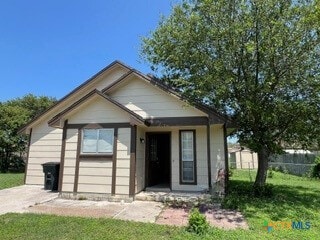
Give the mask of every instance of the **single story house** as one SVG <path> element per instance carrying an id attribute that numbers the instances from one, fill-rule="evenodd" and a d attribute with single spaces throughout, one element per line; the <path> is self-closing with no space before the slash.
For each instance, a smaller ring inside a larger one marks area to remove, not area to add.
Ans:
<path id="1" fill-rule="evenodd" d="M 202 104 L 190 104 L 176 92 L 153 77 L 144 74 L 118 61 L 114 61 L 95 75 L 64 97 L 54 105 L 23 127 L 19 132 L 31 135 L 30 139 L 25 177 L 25 184 L 43 185 L 44 179 L 42 164 L 46 162 L 60 162 L 59 182 L 58 190 L 63 197 L 74 197 L 84 195 L 93 196 L 97 198 L 126 197 L 133 199 L 135 195 L 148 187 L 157 185 L 166 186 L 173 191 L 204 191 L 209 189 L 216 181 L 218 170 L 226 168 L 227 158 L 226 131 L 228 120 L 225 116 Z"/>

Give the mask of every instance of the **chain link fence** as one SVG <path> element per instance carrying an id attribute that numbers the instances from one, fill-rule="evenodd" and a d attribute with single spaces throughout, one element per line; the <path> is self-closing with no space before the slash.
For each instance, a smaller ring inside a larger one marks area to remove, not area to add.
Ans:
<path id="1" fill-rule="evenodd" d="M 317 155 L 312 153 L 303 154 L 287 153 L 288 154 L 277 155 L 273 155 L 270 157 L 269 166 L 280 171 L 300 176 L 307 175 L 315 164 L 314 165 L 314 161 Z"/>

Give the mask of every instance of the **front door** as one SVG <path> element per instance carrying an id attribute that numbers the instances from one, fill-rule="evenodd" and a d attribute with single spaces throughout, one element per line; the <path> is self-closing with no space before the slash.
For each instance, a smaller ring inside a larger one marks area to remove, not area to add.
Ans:
<path id="1" fill-rule="evenodd" d="M 158 185 L 165 185 L 169 186 L 170 184 L 171 168 L 170 170 L 171 160 L 170 153 L 171 155 L 170 147 L 171 137 L 170 133 L 147 133 L 146 138 L 146 145 L 147 143 L 146 152 L 146 187 Z"/>

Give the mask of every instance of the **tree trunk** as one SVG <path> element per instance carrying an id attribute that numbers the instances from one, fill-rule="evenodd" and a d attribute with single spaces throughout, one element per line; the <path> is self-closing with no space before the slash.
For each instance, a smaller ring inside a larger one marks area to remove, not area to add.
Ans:
<path id="1" fill-rule="evenodd" d="M 254 185 L 254 187 L 260 187 L 265 185 L 266 181 L 268 166 L 268 161 L 269 153 L 266 147 L 263 147 L 258 153 L 258 169 L 256 179 Z"/>

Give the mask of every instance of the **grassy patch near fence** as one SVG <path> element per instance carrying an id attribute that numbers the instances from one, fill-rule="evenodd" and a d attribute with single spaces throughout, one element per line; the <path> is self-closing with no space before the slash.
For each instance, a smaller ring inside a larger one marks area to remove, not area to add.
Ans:
<path id="1" fill-rule="evenodd" d="M 9 188 L 17 186 L 25 184 L 24 183 L 24 173 L 0 173 L 0 190 L 2 189 Z"/>
<path id="2" fill-rule="evenodd" d="M 267 179 L 268 186 L 267 187 L 267 195 L 262 197 L 254 197 L 252 189 L 252 185 L 255 178 L 256 172 L 247 170 L 234 170 L 230 185 L 230 193 L 224 201 L 224 207 L 240 210 L 249 222 L 250 232 L 260 239 L 316 239 L 320 231 L 320 181 L 304 177 L 300 177 L 273 171 Z M 265 227 L 268 223 L 269 226 L 276 225 L 268 232 Z M 294 221 L 296 228 L 285 227 Z M 298 229 L 299 221 L 303 229 Z M 306 229 L 308 224 L 310 224 L 310 228 Z"/>
<path id="3" fill-rule="evenodd" d="M 184 228 L 133 222 L 111 219 L 98 219 L 29 214 L 8 214 L 0 216 L 0 239 L 182 239 L 283 239 L 318 239 L 320 230 L 320 181 L 274 172 L 272 178 L 268 178 L 267 182 L 270 186 L 271 191 L 269 195 L 257 198 L 253 196 L 251 188 L 256 173 L 245 170 L 236 170 L 231 178 L 230 187 L 231 193 L 227 196 L 223 202 L 224 206 L 242 211 L 249 223 L 249 230 L 225 230 L 214 228 L 210 228 L 207 234 L 200 236 L 187 232 Z M 289 223 L 293 221 L 297 223 L 301 222 L 303 227 L 306 227 L 306 221 L 312 225 L 309 229 L 294 229 L 275 227 L 269 232 L 268 232 L 264 224 L 278 223 L 283 222 Z"/>

